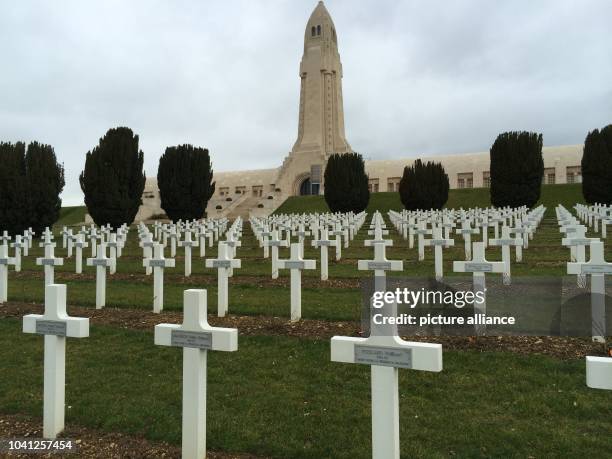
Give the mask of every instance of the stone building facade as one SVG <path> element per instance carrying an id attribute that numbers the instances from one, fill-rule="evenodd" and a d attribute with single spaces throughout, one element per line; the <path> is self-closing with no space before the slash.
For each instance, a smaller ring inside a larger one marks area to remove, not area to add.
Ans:
<path id="1" fill-rule="evenodd" d="M 344 153 L 353 151 L 345 135 L 342 87 L 342 66 L 338 50 L 338 39 L 335 25 L 323 2 L 319 2 L 309 19 L 304 34 L 304 49 L 299 71 L 300 83 L 300 97 L 297 138 L 290 153 L 285 157 L 280 167 L 269 169 L 223 172 L 215 172 L 216 190 L 207 207 L 207 215 L 214 216 L 243 217 L 268 215 L 281 205 L 288 197 L 298 195 L 323 194 L 323 173 L 328 157 L 333 153 Z M 451 188 L 488 187 L 489 161 L 489 152 L 442 156 L 420 157 L 424 161 L 431 160 L 441 162 L 449 176 Z M 583 145 L 543 147 L 545 170 L 544 183 L 569 183 L 580 181 L 580 165 Z M 397 191 L 403 168 L 416 160 L 417 156 L 410 158 L 366 161 L 366 168 L 369 178 L 371 192 Z M 156 178 L 149 178 L 146 182 L 143 198 L 143 203 L 135 220 L 142 221 L 162 213 Z"/>

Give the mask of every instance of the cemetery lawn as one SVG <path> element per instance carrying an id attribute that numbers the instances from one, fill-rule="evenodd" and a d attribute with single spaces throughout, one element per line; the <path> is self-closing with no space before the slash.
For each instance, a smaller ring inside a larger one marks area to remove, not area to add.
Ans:
<path id="1" fill-rule="evenodd" d="M 400 426 L 403 457 L 606 457 L 612 449 L 612 405 L 608 392 L 587 389 L 584 383 L 584 360 L 559 360 L 541 355 L 526 356 L 503 352 L 444 351 L 444 371 L 438 374 L 400 370 Z M 208 445 L 209 449 L 279 457 L 329 457 L 364 458 L 370 455 L 369 367 L 329 362 L 329 340 L 291 338 L 282 336 L 241 336 L 237 353 L 210 353 L 208 368 Z M 180 444 L 182 351 L 154 345 L 152 332 L 93 325 L 89 339 L 69 339 L 67 346 L 66 423 Z M 3 349 L 3 376 L 0 380 L 0 406 L 4 414 L 20 413 L 40 418 L 42 411 L 42 337 L 21 333 L 21 321 L 14 319 L 0 320 L 0 345 Z"/>
<path id="2" fill-rule="evenodd" d="M 370 367 L 330 362 L 330 339 L 311 336 L 305 323 L 289 324 L 289 273 L 281 270 L 280 278 L 272 281 L 270 259 L 265 259 L 247 223 L 236 255 L 243 263 L 229 281 L 229 315 L 272 324 L 265 331 L 248 335 L 248 328 L 239 331 L 239 351 L 234 353 L 210 353 L 208 371 L 208 449 L 273 457 L 336 458 L 370 458 Z M 612 449 L 612 393 L 586 388 L 584 356 L 568 358 L 504 351 L 460 349 L 444 345 L 444 370 L 438 374 L 400 370 L 400 421 L 402 457 L 606 457 Z M 123 313 L 148 321 L 145 326 L 91 319 L 90 338 L 67 340 L 66 423 L 72 425 L 139 436 L 180 445 L 182 351 L 154 345 L 152 320 L 138 315 L 152 310 L 153 278 L 144 274 L 141 249 L 137 244 L 136 229 L 132 227 L 115 275 L 107 275 L 107 308 L 120 307 Z M 372 259 L 372 249 L 363 245 L 369 225 L 365 225 L 338 262 L 330 250 L 329 281 L 320 281 L 320 270 L 303 271 L 302 317 L 326 322 L 322 328 L 356 330 L 361 313 L 361 281 L 372 273 L 357 270 L 357 259 Z M 23 414 L 42 422 L 42 337 L 21 333 L 21 321 L 4 313 L 0 304 L 0 344 L 3 350 L 0 383 L 0 414 Z M 543 185 L 541 201 L 549 210 L 519 264 L 512 260 L 512 276 L 564 276 L 570 250 L 563 247 L 553 208 L 560 202 L 568 209 L 581 200 L 580 185 Z M 170 322 L 182 311 L 182 292 L 189 288 L 207 288 L 209 314 L 217 313 L 217 271 L 206 268 L 197 248 L 193 251 L 193 276 L 184 279 L 183 249 L 177 248 L 176 268 L 165 270 L 165 304 L 155 323 Z M 63 226 L 83 221 L 84 207 L 64 208 L 56 228 L 56 256 L 64 258 L 64 266 L 56 267 L 55 282 L 67 285 L 69 314 L 74 306 L 95 307 L 95 270 L 84 263 L 91 255 L 91 248 L 83 249 L 83 275 L 75 275 L 75 256 L 69 259 L 58 235 Z M 404 260 L 404 272 L 393 274 L 402 277 L 432 277 L 435 268 L 431 249 L 426 249 L 424 262 L 417 262 L 417 248 L 411 248 L 390 225 L 385 210 L 402 208 L 397 193 L 373 193 L 369 210 L 380 209 L 395 244 L 386 251 L 389 259 Z M 34 259 L 43 255 L 37 240 L 20 273 L 9 271 L 8 300 L 23 311 L 38 312 L 43 299 L 43 272 Z M 489 206 L 488 189 L 467 189 L 450 191 L 448 207 Z M 326 211 L 322 196 L 287 199 L 278 212 Z M 463 239 L 455 235 L 455 246 L 444 251 L 444 276 L 452 276 L 452 260 L 463 260 Z M 319 260 L 319 250 L 306 245 L 304 258 Z M 501 260 L 501 250 L 489 247 L 486 259 Z M 612 235 L 605 242 L 607 260 L 612 258 Z M 206 258 L 215 258 L 218 250 L 206 247 Z M 290 250 L 282 248 L 279 258 L 287 258 Z"/>
<path id="3" fill-rule="evenodd" d="M 581 184 L 561 184 L 557 185 L 542 185 L 540 203 L 554 213 L 554 208 L 557 204 L 561 204 L 570 210 L 576 203 L 585 203 L 582 194 Z M 488 188 L 473 188 L 469 189 L 449 189 L 449 198 L 444 208 L 473 208 L 478 207 L 482 208 L 491 206 Z M 317 212 L 329 212 L 324 196 L 297 196 L 288 198 L 275 212 L 275 214 L 283 214 Z M 398 192 L 379 192 L 370 194 L 370 201 L 366 211 L 370 214 L 377 209 L 385 215 L 390 209 L 399 210 L 403 208 Z"/>
<path id="4" fill-rule="evenodd" d="M 86 215 L 87 210 L 86 206 L 74 206 L 70 207 L 61 207 L 60 214 L 58 222 L 56 222 L 56 225 L 71 225 L 79 223 L 84 221 L 85 213 Z"/>

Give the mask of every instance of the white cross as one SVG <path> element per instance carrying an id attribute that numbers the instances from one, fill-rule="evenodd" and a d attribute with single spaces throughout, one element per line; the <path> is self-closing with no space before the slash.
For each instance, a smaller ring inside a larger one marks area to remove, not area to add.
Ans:
<path id="1" fill-rule="evenodd" d="M 270 245 L 266 242 L 268 242 L 269 238 L 272 234 L 268 229 L 268 225 L 265 225 L 262 231 L 259 232 L 260 242 L 260 246 L 264 247 L 263 248 L 263 257 L 268 259 L 269 255 L 269 251 Z"/>
<path id="2" fill-rule="evenodd" d="M 335 242 L 335 247 L 336 251 L 335 256 L 337 262 L 341 259 L 342 251 L 342 239 L 341 239 L 344 234 L 344 232 L 341 227 L 341 226 L 340 222 L 335 224 L 335 230 L 330 233 L 331 235 L 336 237 Z"/>
<path id="3" fill-rule="evenodd" d="M 229 253 L 232 258 L 236 256 L 237 247 L 241 247 L 241 242 L 237 238 L 238 236 L 231 230 L 226 233 L 226 241 L 224 241 L 228 248 Z M 230 267 L 228 274 L 231 278 L 233 275 L 233 268 Z"/>
<path id="4" fill-rule="evenodd" d="M 461 229 L 457 229 L 455 233 L 463 235 L 464 243 L 465 259 L 468 260 L 472 258 L 471 251 L 472 242 L 471 241 L 471 234 L 478 234 L 479 230 L 476 228 L 472 228 L 470 222 L 466 220 L 463 220 Z"/>
<path id="5" fill-rule="evenodd" d="M 45 315 L 30 314 L 23 317 L 23 333 L 44 334 L 44 386 L 43 409 L 43 438 L 48 439 L 55 439 L 64 428 L 65 402 L 65 365 L 66 337 L 84 338 L 89 336 L 89 319 L 72 317 L 68 316 L 66 312 L 66 285 L 51 284 L 45 287 Z"/>
<path id="6" fill-rule="evenodd" d="M 183 347 L 183 360 L 182 427 L 182 457 L 186 459 L 200 459 L 206 457 L 206 423 L 207 373 L 207 350 L 231 352 L 238 350 L 238 329 L 215 327 L 210 326 L 207 321 L 207 291 L 191 289 L 184 292 L 184 316 L 182 325 L 170 324 L 160 324 L 155 326 L 155 334 L 154 341 L 156 345 Z"/>
<path id="7" fill-rule="evenodd" d="M 4 230 L 2 235 L 0 237 L 0 245 L 8 245 L 11 240 L 11 237 L 8 235 L 8 231 Z"/>
<path id="8" fill-rule="evenodd" d="M 120 244 L 117 241 L 117 235 L 114 233 L 110 233 L 109 238 L 109 242 L 105 244 L 105 248 L 108 247 L 109 249 L 109 258 L 110 262 L 109 269 L 110 274 L 116 274 L 116 269 L 118 253 L 118 248 Z M 106 258 L 106 254 L 104 254 L 102 258 Z M 101 243 L 98 248 L 99 250 L 101 247 Z"/>
<path id="9" fill-rule="evenodd" d="M 278 251 L 279 247 L 288 247 L 286 240 L 280 240 L 278 236 L 278 230 L 273 230 L 271 233 L 271 238 L 263 243 L 271 247 L 271 257 L 272 275 L 272 279 L 278 278 L 278 264 L 279 260 L 278 255 Z"/>
<path id="10" fill-rule="evenodd" d="M 606 329 L 605 304 L 605 275 L 612 275 L 612 263 L 604 261 L 604 247 L 603 242 L 599 241 L 591 242 L 590 251 L 590 258 L 589 262 L 571 262 L 567 264 L 567 274 L 591 275 L 591 305 L 592 327 L 592 340 L 598 342 L 605 343 Z"/>
<path id="11" fill-rule="evenodd" d="M 424 239 L 425 235 L 429 234 L 433 231 L 427 229 L 427 225 L 426 222 L 422 221 L 418 223 L 418 227 L 415 232 L 418 236 L 418 260 L 423 262 L 424 258 Z"/>
<path id="12" fill-rule="evenodd" d="M 376 314 L 372 313 L 369 338 L 334 336 L 331 341 L 331 360 L 337 362 L 366 364 L 371 366 L 372 451 L 372 458 L 377 459 L 400 459 L 399 425 L 399 401 L 398 368 L 436 372 L 442 371 L 442 345 L 436 344 L 403 341 L 397 334 L 397 327 L 388 325 L 383 327 L 375 323 Z M 392 303 L 389 307 L 390 316 L 397 316 L 397 303 Z"/>
<path id="13" fill-rule="evenodd" d="M 179 242 L 179 246 L 184 247 L 185 253 L 184 261 L 185 265 L 185 277 L 189 277 L 191 274 L 191 257 L 192 247 L 198 247 L 198 242 L 192 241 L 192 233 L 188 230 L 185 234 L 185 240 Z"/>
<path id="14" fill-rule="evenodd" d="M 75 271 L 78 275 L 82 273 L 82 258 L 83 248 L 88 248 L 88 243 L 86 242 L 82 233 L 76 234 L 75 251 L 76 249 L 75 261 Z"/>
<path id="15" fill-rule="evenodd" d="M 384 278 L 386 270 L 401 271 L 403 268 L 403 261 L 391 261 L 386 259 L 386 246 L 393 246 L 393 240 L 382 240 L 382 231 L 375 231 L 375 240 L 364 240 L 364 246 L 374 246 L 374 260 L 358 260 L 358 270 L 374 270 L 375 279 Z"/>
<path id="16" fill-rule="evenodd" d="M 29 229 L 24 231 L 24 239 L 25 239 L 27 243 L 25 247 L 24 248 L 24 256 L 28 257 L 29 249 L 33 247 L 32 246 L 33 241 L 33 237 L 35 233 L 32 229 L 33 228 L 29 228 Z"/>
<path id="17" fill-rule="evenodd" d="M 586 259 L 586 252 L 585 247 L 590 245 L 594 242 L 599 241 L 599 238 L 586 238 L 586 227 L 580 226 L 575 228 L 572 235 L 562 239 L 562 245 L 570 247 L 570 258 L 572 262 L 584 263 Z M 577 277 L 577 285 L 581 288 L 586 288 L 586 276 L 580 273 Z"/>
<path id="18" fill-rule="evenodd" d="M 16 265 L 16 259 L 8 256 L 8 248 L 5 244 L 1 244 L 0 247 L 0 303 L 6 302 L 8 299 L 8 265 Z"/>
<path id="19" fill-rule="evenodd" d="M 436 227 L 433 231 L 432 239 L 425 240 L 425 245 L 434 247 L 435 276 L 437 281 L 442 281 L 443 277 L 443 248 L 454 246 L 454 239 L 442 238 L 442 230 Z"/>
<path id="20" fill-rule="evenodd" d="M 200 258 L 205 256 L 206 244 L 206 240 L 207 232 L 206 227 L 202 226 L 201 225 L 198 229 L 197 237 L 198 243 L 199 248 L 200 248 L 199 254 Z"/>
<path id="21" fill-rule="evenodd" d="M 98 234 L 95 227 L 92 227 L 91 232 L 89 236 L 89 240 L 91 245 L 91 256 L 94 257 L 96 256 L 97 243 L 102 240 L 102 236 Z"/>
<path id="22" fill-rule="evenodd" d="M 45 285 L 49 285 L 54 283 L 54 267 L 63 265 L 63 259 L 54 257 L 54 251 L 55 243 L 45 243 L 44 247 L 45 255 L 44 257 L 36 259 L 36 264 L 44 266 L 45 280 Z"/>
<path id="23" fill-rule="evenodd" d="M 38 245 L 41 247 L 45 247 L 45 246 L 53 243 L 53 235 L 51 231 L 50 231 L 48 227 L 46 227 L 44 232 L 43 235 L 43 241 Z"/>
<path id="24" fill-rule="evenodd" d="M 316 269 L 316 260 L 303 260 L 301 256 L 302 250 L 299 243 L 292 243 L 291 245 L 290 258 L 286 260 L 279 260 L 278 265 L 279 269 L 290 269 L 290 279 L 291 311 L 291 321 L 298 321 L 301 317 L 301 271 L 305 269 Z"/>
<path id="25" fill-rule="evenodd" d="M 67 248 L 67 243 L 70 233 L 67 227 L 65 226 L 64 226 L 61 232 L 62 238 L 62 246 L 63 248 Z"/>
<path id="26" fill-rule="evenodd" d="M 328 239 L 328 230 L 326 225 L 320 231 L 320 239 L 316 239 L 311 242 L 313 247 L 320 247 L 320 254 L 321 276 L 321 280 L 328 280 L 328 246 L 334 246 L 338 241 L 333 241 Z"/>
<path id="27" fill-rule="evenodd" d="M 26 245 L 23 241 L 21 235 L 16 235 L 15 238 L 15 242 L 9 245 L 15 249 L 15 269 L 16 273 L 21 271 L 21 251 Z"/>
<path id="28" fill-rule="evenodd" d="M 486 298 L 486 288 L 485 273 L 503 273 L 506 268 L 505 262 L 490 262 L 485 259 L 485 247 L 483 242 L 473 242 L 473 258 L 469 261 L 453 261 L 453 268 L 454 272 L 469 272 L 473 273 L 473 287 L 474 293 L 481 292 L 482 298 Z M 474 301 L 474 312 L 486 315 L 486 300 L 480 304 Z M 484 326 L 477 324 L 476 330 L 479 335 L 484 331 Z"/>
<path id="29" fill-rule="evenodd" d="M 105 306 L 106 282 L 106 268 L 111 267 L 113 262 L 112 259 L 106 257 L 106 244 L 102 242 L 97 249 L 97 256 L 94 258 L 89 258 L 86 260 L 87 266 L 96 266 L 96 308 L 100 309 Z"/>
<path id="30" fill-rule="evenodd" d="M 145 267 L 149 266 L 153 268 L 154 281 L 154 288 L 153 311 L 155 313 L 160 313 L 163 308 L 164 280 L 164 272 L 165 268 L 175 267 L 175 259 L 167 259 L 164 257 L 163 250 L 164 246 L 158 243 L 154 245 L 154 254 L 153 258 L 147 260 L 143 260 L 143 266 Z"/>
<path id="31" fill-rule="evenodd" d="M 299 242 L 302 249 L 303 251 L 305 238 L 310 235 L 310 232 L 305 230 L 305 226 L 303 222 L 301 222 L 298 227 L 298 230 L 296 234 L 298 237 L 298 242 Z M 301 256 L 303 257 L 304 254 L 302 252 Z"/>
<path id="32" fill-rule="evenodd" d="M 73 253 L 73 249 L 74 239 L 73 231 L 71 228 L 68 232 L 66 243 L 67 254 L 66 256 L 67 258 L 71 258 Z"/>
<path id="33" fill-rule="evenodd" d="M 510 245 L 518 246 L 522 244 L 522 240 L 519 238 L 510 238 L 510 228 L 506 226 L 502 226 L 502 239 L 491 239 L 489 242 L 490 245 L 502 247 L 502 261 L 505 263 L 506 269 L 503 274 L 503 285 L 510 285 L 511 281 L 511 260 Z"/>
<path id="34" fill-rule="evenodd" d="M 179 237 L 177 230 L 175 226 L 173 226 L 169 233 L 168 237 L 170 238 L 170 257 L 173 258 L 176 256 L 176 251 L 177 241 Z"/>
<path id="35" fill-rule="evenodd" d="M 241 260 L 230 258 L 230 251 L 228 245 L 224 242 L 219 242 L 218 247 L 218 259 L 207 259 L 205 262 L 207 268 L 217 268 L 218 274 L 218 287 L 217 291 L 218 301 L 218 316 L 223 317 L 228 313 L 228 281 L 230 268 L 241 268 Z"/>
<path id="36" fill-rule="evenodd" d="M 151 233 L 147 232 L 144 236 L 139 245 L 143 250 L 143 257 L 145 261 L 150 259 L 152 256 L 154 243 L 152 237 Z M 145 271 L 146 275 L 150 275 L 152 271 L 151 265 L 146 265 Z"/>

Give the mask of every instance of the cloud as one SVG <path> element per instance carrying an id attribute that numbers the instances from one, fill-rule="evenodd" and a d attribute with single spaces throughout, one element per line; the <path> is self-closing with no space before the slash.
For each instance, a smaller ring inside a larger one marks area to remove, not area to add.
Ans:
<path id="1" fill-rule="evenodd" d="M 82 203 L 78 180 L 85 154 L 111 126 L 127 125 L 139 134 L 148 176 L 155 175 L 159 156 L 167 146 L 186 142 L 210 148 L 215 170 L 277 167 L 295 142 L 299 95 L 298 67 L 303 49 L 304 27 L 316 2 L 287 0 L 237 1 L 80 1 L 38 2 L 27 0 L 0 4 L 0 55 L 4 56 L 0 78 L 0 140 L 37 140 L 52 144 L 66 168 L 65 204 Z M 344 99 L 347 137 L 353 148 L 372 159 L 486 150 L 500 131 L 523 128 L 543 132 L 546 145 L 581 143 L 589 130 L 612 122 L 612 32 L 607 19 L 612 16 L 612 3 L 606 0 L 490 2 L 486 0 L 442 1 L 377 1 L 331 0 L 326 3 L 336 25 L 344 71 Z"/>

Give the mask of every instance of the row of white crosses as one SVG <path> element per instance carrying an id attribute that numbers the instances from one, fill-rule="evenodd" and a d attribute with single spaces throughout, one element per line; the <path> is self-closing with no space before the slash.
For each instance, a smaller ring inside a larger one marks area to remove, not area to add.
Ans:
<path id="1" fill-rule="evenodd" d="M 567 265 L 567 274 L 577 274 L 577 284 L 579 288 L 587 288 L 587 276 L 590 275 L 592 334 L 593 342 L 605 342 L 606 331 L 605 326 L 605 274 L 612 274 L 612 264 L 605 262 L 604 257 L 604 243 L 598 238 L 592 238 L 586 237 L 586 227 L 580 224 L 567 209 L 560 205 L 556 209 L 557 217 L 561 232 L 566 234 L 561 243 L 573 250 L 570 254 L 570 261 Z M 590 255 L 589 262 L 586 262 L 586 247 L 589 247 Z"/>
<path id="2" fill-rule="evenodd" d="M 533 236 L 534 232 L 544 216 L 545 208 L 541 206 L 529 212 L 525 208 L 509 209 L 487 209 L 455 210 L 403 212 L 389 211 L 389 219 L 402 236 L 409 239 L 410 248 L 413 236 L 417 235 L 418 255 L 419 262 L 425 259 L 425 247 L 434 247 L 434 256 L 435 276 L 438 281 L 443 280 L 443 249 L 453 246 L 455 242 L 451 235 L 454 227 L 455 233 L 463 237 L 465 249 L 465 260 L 472 260 L 473 235 L 479 234 L 482 228 L 482 244 L 485 249 L 489 246 L 500 246 L 502 253 L 502 260 L 505 266 L 503 273 L 503 284 L 511 284 L 511 254 L 510 249 L 513 245 L 516 249 L 516 261 L 522 261 L 522 247 L 527 247 L 529 238 Z M 489 239 L 488 227 L 494 228 L 494 238 Z M 457 229 L 457 221 L 461 222 Z M 428 240 L 427 235 L 432 235 Z"/>
<path id="3" fill-rule="evenodd" d="M 601 239 L 607 239 L 607 225 L 612 224 L 612 206 L 599 204 L 589 206 L 582 204 L 576 204 L 574 207 L 578 216 L 582 222 L 586 224 L 593 229 L 594 232 L 601 231 Z"/>
<path id="4" fill-rule="evenodd" d="M 563 244 L 577 249 L 571 254 L 571 261 L 567 263 L 567 274 L 577 274 L 579 287 L 586 287 L 586 276 L 590 276 L 592 339 L 595 342 L 605 343 L 606 329 L 605 300 L 606 296 L 605 283 L 605 275 L 612 275 L 612 263 L 604 260 L 604 242 L 596 238 L 585 238 L 586 228 L 580 224 L 567 209 L 560 205 L 556 209 L 560 229 L 566 236 L 563 240 Z M 586 356 L 586 379 L 588 387 L 599 389 L 612 390 L 612 357 Z M 593 211 L 582 204 L 575 207 L 582 221 L 590 225 L 600 217 L 602 224 L 602 238 L 605 233 L 603 229 L 607 223 L 600 209 Z M 585 248 L 588 244 L 590 255 L 588 263 L 585 260 Z"/>
<path id="5" fill-rule="evenodd" d="M 335 336 L 331 339 L 331 360 L 336 362 L 365 364 L 371 367 L 372 453 L 372 457 L 378 459 L 400 459 L 399 419 L 399 396 L 398 369 L 403 368 L 415 370 L 438 372 L 442 371 L 442 346 L 438 344 L 421 343 L 404 341 L 399 337 L 396 325 L 378 325 L 370 318 L 370 334 L 368 338 Z M 383 218 L 377 211 L 373 216 L 370 228 L 373 239 L 365 241 L 365 245 L 374 248 L 374 260 L 358 260 L 359 270 L 374 270 L 374 290 L 378 292 L 386 290 L 386 271 L 401 271 L 403 267 L 402 261 L 391 261 L 386 258 L 386 247 L 391 246 L 393 241 L 382 239 L 385 232 Z M 394 317 L 397 313 L 397 304 L 388 305 L 388 314 Z"/>
<path id="6" fill-rule="evenodd" d="M 207 268 L 216 268 L 218 281 L 217 296 L 217 313 L 218 317 L 223 317 L 228 313 L 229 305 L 229 291 L 228 280 L 233 274 L 233 269 L 237 268 L 241 268 L 241 260 L 234 258 L 236 254 L 236 248 L 240 246 L 240 242 L 242 221 L 239 216 L 234 222 L 225 235 L 226 240 L 218 242 L 218 253 L 216 259 L 206 259 L 205 264 Z"/>
<path id="7" fill-rule="evenodd" d="M 182 434 L 182 458 L 199 459 L 206 456 L 206 438 L 207 356 L 208 351 L 221 351 L 232 352 L 238 349 L 238 329 L 212 327 L 207 323 L 207 290 L 185 290 L 184 295 L 184 317 L 182 325 L 168 324 L 155 325 L 154 343 L 158 345 L 179 347 L 183 349 Z M 43 439 L 56 439 L 65 428 L 65 411 L 66 337 L 85 338 L 89 337 L 89 319 L 69 316 L 66 309 L 67 290 L 65 285 L 51 284 L 45 287 L 44 315 L 30 314 L 23 317 L 23 332 L 44 335 Z"/>
<path id="8" fill-rule="evenodd" d="M 341 259 L 342 249 L 348 247 L 365 220 L 365 211 L 358 214 L 349 213 L 343 214 L 278 215 L 271 216 L 266 218 L 250 218 L 250 225 L 263 250 L 263 257 L 267 259 L 271 251 L 272 279 L 278 278 L 279 260 L 279 248 L 284 247 L 292 246 L 292 237 L 297 237 L 297 241 L 300 251 L 300 257 L 303 257 L 304 244 L 309 236 L 311 240 L 311 246 L 320 248 L 321 257 L 320 261 L 321 271 L 321 280 L 328 280 L 329 248 L 334 246 L 336 262 Z"/>

